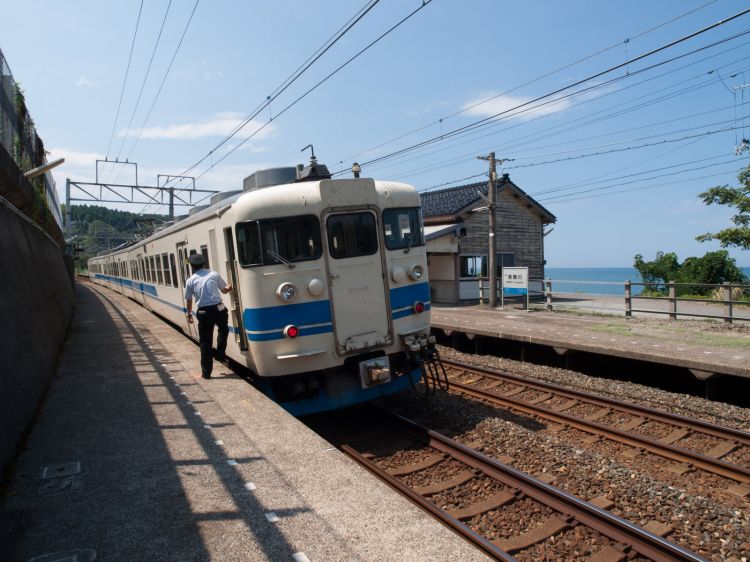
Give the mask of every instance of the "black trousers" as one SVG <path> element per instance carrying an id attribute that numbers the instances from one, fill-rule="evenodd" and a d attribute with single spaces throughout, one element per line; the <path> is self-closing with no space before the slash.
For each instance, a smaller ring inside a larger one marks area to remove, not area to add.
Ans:
<path id="1" fill-rule="evenodd" d="M 218 305 L 198 308 L 197 312 L 199 339 L 201 355 L 201 364 L 202 374 L 205 378 L 211 375 L 213 364 L 213 359 L 211 353 L 213 341 L 214 326 L 218 327 L 217 347 L 217 359 L 224 360 L 227 343 L 228 331 L 228 309 L 218 310 Z"/>

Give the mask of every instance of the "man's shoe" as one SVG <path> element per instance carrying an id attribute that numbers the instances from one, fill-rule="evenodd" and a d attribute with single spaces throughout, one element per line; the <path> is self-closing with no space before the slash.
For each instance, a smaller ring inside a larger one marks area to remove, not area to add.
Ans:
<path id="1" fill-rule="evenodd" d="M 201 374 L 203 375 L 201 375 L 203 379 L 210 379 L 211 377 L 211 375 Z"/>

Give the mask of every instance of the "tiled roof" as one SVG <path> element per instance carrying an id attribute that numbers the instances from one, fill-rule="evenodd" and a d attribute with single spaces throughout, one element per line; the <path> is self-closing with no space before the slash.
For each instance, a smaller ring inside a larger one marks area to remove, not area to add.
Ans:
<path id="1" fill-rule="evenodd" d="M 487 181 L 479 183 L 476 183 L 433 191 L 420 193 L 423 216 L 453 215 L 480 198 L 477 194 L 477 190 L 485 196 L 487 195 Z"/>
<path id="2" fill-rule="evenodd" d="M 475 183 L 438 190 L 420 193 L 422 210 L 425 218 L 430 217 L 455 215 L 463 209 L 480 199 L 478 192 L 486 197 L 488 192 L 487 181 Z M 527 202 L 535 207 L 543 215 L 547 222 L 556 222 L 556 217 L 506 177 L 498 179 L 497 191 L 507 188 L 512 189 L 525 198 Z"/>

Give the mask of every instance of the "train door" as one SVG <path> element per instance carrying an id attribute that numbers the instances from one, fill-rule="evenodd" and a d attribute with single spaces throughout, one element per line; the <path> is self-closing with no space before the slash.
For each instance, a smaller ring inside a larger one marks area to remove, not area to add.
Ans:
<path id="1" fill-rule="evenodd" d="M 188 269 L 188 250 L 185 242 L 180 242 L 176 244 L 176 251 L 178 263 L 178 284 L 180 292 L 180 301 L 184 304 L 185 284 L 189 276 L 187 273 Z M 187 334 L 193 338 L 198 339 L 197 326 L 196 322 L 192 324 L 187 321 L 187 314 L 185 314 L 182 324 Z"/>
<path id="2" fill-rule="evenodd" d="M 388 311 L 383 274 L 383 265 L 378 237 L 377 218 L 373 212 L 368 210 L 329 213 L 325 219 L 327 238 L 329 279 L 337 353 L 341 355 L 391 343 L 390 316 Z"/>
<path id="3" fill-rule="evenodd" d="M 247 335 L 243 325 L 242 316 L 242 307 L 240 299 L 238 268 L 234 244 L 234 240 L 231 227 L 226 227 L 224 231 L 226 254 L 227 259 L 226 266 L 227 282 L 235 288 L 230 294 L 231 298 L 230 305 L 230 322 L 232 326 L 236 327 L 235 336 L 235 340 L 241 350 L 245 352 L 248 348 Z"/>

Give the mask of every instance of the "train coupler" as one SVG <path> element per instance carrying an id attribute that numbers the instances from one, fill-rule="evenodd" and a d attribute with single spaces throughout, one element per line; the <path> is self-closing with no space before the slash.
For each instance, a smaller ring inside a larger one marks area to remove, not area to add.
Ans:
<path id="1" fill-rule="evenodd" d="M 410 364 L 418 364 L 420 370 L 424 388 L 424 392 L 420 394 L 410 374 L 409 378 L 412 383 L 412 387 L 416 394 L 425 399 L 435 394 L 438 389 L 447 391 L 449 387 L 449 381 L 446 370 L 440 359 L 436 344 L 436 337 L 430 334 L 410 334 L 403 337 L 409 356 Z"/>

